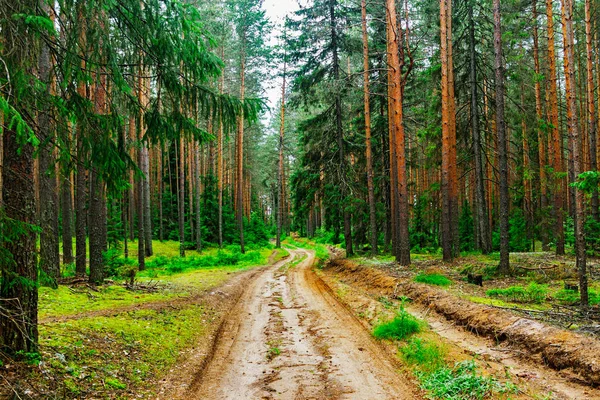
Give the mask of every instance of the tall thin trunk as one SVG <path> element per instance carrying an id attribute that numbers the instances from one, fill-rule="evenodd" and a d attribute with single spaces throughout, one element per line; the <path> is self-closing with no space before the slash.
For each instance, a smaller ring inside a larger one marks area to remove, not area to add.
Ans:
<path id="1" fill-rule="evenodd" d="M 585 31 L 586 43 L 586 59 L 587 81 L 588 130 L 589 144 L 589 167 L 591 171 L 596 171 L 598 167 L 597 162 L 597 124 L 594 91 L 595 87 L 593 63 L 592 29 L 591 22 L 591 0 L 585 0 L 585 23 L 586 27 Z M 600 204 L 598 188 L 594 187 L 592 191 L 591 202 L 591 213 L 595 221 L 600 221 Z"/>
<path id="2" fill-rule="evenodd" d="M 153 255 L 152 240 L 152 223 L 151 206 L 150 183 L 150 170 L 149 163 L 150 165 L 148 144 L 143 141 L 141 149 L 143 156 L 143 161 L 142 168 L 144 176 L 143 179 L 143 192 L 142 194 L 144 211 L 143 212 L 144 236 L 145 246 L 144 244 L 145 254 L 148 257 Z M 145 131 L 144 125 L 141 130 Z"/>
<path id="3" fill-rule="evenodd" d="M 483 150 L 479 122 L 479 110 L 478 106 L 479 98 L 477 77 L 477 73 L 475 39 L 475 25 L 473 15 L 473 3 L 469 1 L 469 45 L 470 61 L 471 105 L 471 130 L 473 142 L 473 146 L 475 170 L 475 201 L 477 220 L 478 241 L 477 246 L 485 255 L 491 252 L 491 244 L 488 239 L 490 237 L 489 232 L 488 215 L 484 176 Z"/>
<path id="4" fill-rule="evenodd" d="M 351 216 L 348 207 L 348 190 L 346 180 L 346 162 L 342 114 L 342 102 L 341 95 L 337 89 L 335 95 L 335 112 L 335 124 L 336 140 L 338 147 L 339 160 L 338 161 L 338 179 L 340 186 L 341 204 L 343 217 L 345 246 L 347 255 L 350 256 L 354 254 L 353 250 L 351 220 Z M 334 10 L 337 6 L 337 0 L 329 0 L 329 16 L 332 56 L 332 67 L 334 80 L 338 82 L 340 78 L 339 49 L 336 15 Z"/>
<path id="5" fill-rule="evenodd" d="M 395 34 L 392 30 L 391 23 L 387 22 L 389 18 L 389 11 L 387 11 L 390 7 L 395 7 L 395 2 L 391 1 L 386 3 L 386 46 L 387 72 L 387 81 L 388 135 L 388 147 L 389 149 L 387 158 L 388 164 L 384 166 L 389 167 L 389 174 L 390 178 L 388 183 L 390 196 L 389 203 L 389 238 L 391 242 L 391 254 L 395 256 L 399 252 L 397 251 L 398 237 L 397 232 L 398 186 L 396 183 L 397 175 L 395 145 L 394 113 L 393 90 L 393 70 L 391 64 L 392 43 L 394 39 Z M 384 159 L 386 154 L 384 150 Z"/>
<path id="6" fill-rule="evenodd" d="M 555 46 L 554 39 L 553 0 L 546 0 L 546 7 L 548 38 L 548 103 L 549 121 L 551 125 L 551 130 L 552 144 L 551 148 L 552 156 L 552 165 L 554 172 L 553 183 L 553 189 L 555 221 L 555 231 L 556 253 L 559 255 L 564 255 L 564 229 L 563 224 L 564 218 L 563 180 L 560 176 L 563 171 L 562 148 L 561 144 L 562 140 L 559 130 L 558 97 L 557 84 Z"/>
<path id="7" fill-rule="evenodd" d="M 283 183 L 284 177 L 283 178 L 284 170 L 284 146 L 285 124 L 285 104 L 286 82 L 286 75 L 287 61 L 284 55 L 283 77 L 282 82 L 281 106 L 280 109 L 281 117 L 280 121 L 279 144 L 278 176 L 277 199 L 277 204 L 278 208 L 277 213 L 277 222 L 276 245 L 277 249 L 281 247 L 281 238 L 284 209 L 284 198 L 285 196 Z"/>
<path id="8" fill-rule="evenodd" d="M 221 249 L 223 245 L 223 188 L 224 170 L 223 147 L 224 128 L 223 123 L 222 115 L 219 113 L 219 124 L 217 140 L 218 153 L 217 158 L 217 169 L 218 191 L 218 244 Z M 223 69 L 219 84 L 219 91 L 222 95 L 224 90 L 225 69 Z M 221 58 L 224 58 L 224 45 L 221 48 Z"/>
<path id="9" fill-rule="evenodd" d="M 76 265 L 76 276 L 85 276 L 87 264 L 86 255 L 87 250 L 86 237 L 87 214 L 86 205 L 86 194 L 87 182 L 85 164 L 84 162 L 87 157 L 87 152 L 84 143 L 84 119 L 77 120 L 76 131 L 77 153 L 77 160 L 75 208 Z M 86 85 L 84 81 L 80 80 L 77 87 L 77 93 L 84 100 L 87 96 Z M 86 46 L 86 39 L 83 25 L 80 29 L 79 46 L 80 52 L 83 52 Z M 85 21 L 82 17 L 83 9 L 83 2 L 78 11 L 80 16 L 79 21 Z M 86 66 L 82 56 L 81 69 L 84 70 Z"/>
<path id="10" fill-rule="evenodd" d="M 245 254 L 244 241 L 244 173 L 243 162 L 244 148 L 243 144 L 244 140 L 244 123 L 245 119 L 243 111 L 242 112 L 238 119 L 236 153 L 236 208 L 236 214 L 239 232 L 240 246 L 241 252 Z M 242 51 L 240 63 L 240 100 L 244 102 L 245 94 L 245 48 L 242 48 Z M 245 38 L 242 38 L 243 42 L 242 46 L 245 46 Z"/>
<path id="11" fill-rule="evenodd" d="M 41 228 L 40 239 L 40 268 L 47 276 L 55 288 L 56 281 L 60 276 L 59 241 L 58 216 L 58 204 L 55 171 L 55 161 L 53 153 L 54 131 L 51 115 L 52 111 L 49 105 L 43 105 L 38 114 L 38 134 L 40 139 L 39 160 L 40 210 L 40 224 Z M 38 74 L 40 81 L 46 84 L 48 94 L 53 95 L 55 90 L 51 73 L 52 63 L 49 46 L 42 42 L 41 51 L 38 60 Z M 49 15 L 54 15 L 46 1 L 39 1 L 43 11 Z"/>
<path id="12" fill-rule="evenodd" d="M 539 177 L 540 208 L 538 214 L 540 217 L 540 233 L 543 251 L 548 251 L 549 240 L 548 233 L 550 229 L 546 215 L 548 204 L 546 168 L 547 165 L 546 160 L 547 139 L 545 130 L 542 127 L 543 111 L 540 76 L 541 72 L 539 56 L 538 22 L 537 5 L 537 0 L 533 0 L 532 10 L 533 14 L 533 53 L 534 61 L 535 83 L 536 125 L 538 141 Z"/>
<path id="13" fill-rule="evenodd" d="M 458 220 L 459 216 L 459 212 L 457 158 L 456 123 L 456 111 L 454 81 L 453 52 L 452 27 L 452 0 L 447 0 L 447 11 L 445 16 L 447 20 L 447 33 L 446 37 L 447 41 L 447 55 L 448 95 L 449 129 L 450 150 L 449 155 L 449 171 L 450 221 L 451 219 L 450 229 L 452 244 L 452 256 L 456 257 L 460 255 L 459 235 L 459 224 Z"/>
<path id="14" fill-rule="evenodd" d="M 202 251 L 202 243 L 201 220 L 201 184 L 200 161 L 200 145 L 197 140 L 194 143 L 195 149 L 194 153 L 195 163 L 195 182 L 196 190 L 195 194 L 196 234 L 196 249 L 198 252 Z M 209 123 L 209 131 L 212 135 L 212 123 Z"/>
<path id="15" fill-rule="evenodd" d="M 396 6 L 394 0 L 387 0 L 386 6 L 388 27 L 390 34 L 388 46 L 388 62 L 391 70 L 392 106 L 393 131 L 390 133 L 393 137 L 396 174 L 395 185 L 395 193 L 397 205 L 397 218 L 396 225 L 397 245 L 396 261 L 401 265 L 410 265 L 409 221 L 408 216 L 408 192 L 406 172 L 405 139 L 403 121 L 402 76 L 400 61 L 399 38 L 400 34 L 397 22 Z"/>
<path id="16" fill-rule="evenodd" d="M 364 105 L 365 131 L 366 151 L 365 149 L 369 212 L 371 252 L 375 256 L 378 252 L 378 236 L 376 216 L 376 204 L 375 200 L 373 164 L 372 156 L 371 133 L 370 91 L 369 80 L 369 50 L 367 24 L 367 19 L 366 0 L 361 0 L 362 31 L 363 47 L 363 55 Z"/>
<path id="17" fill-rule="evenodd" d="M 567 124 L 569 136 L 571 155 L 573 162 L 573 174 L 575 178 L 582 172 L 582 142 L 577 119 L 577 108 L 575 92 L 575 67 L 573 21 L 573 0 L 562 0 L 562 18 L 564 50 L 564 61 L 567 114 Z M 576 261 L 579 277 L 580 288 L 581 308 L 585 310 L 589 307 L 588 288 L 588 280 L 586 264 L 586 248 L 584 227 L 585 217 L 584 202 L 585 198 L 584 191 L 574 187 L 576 197 L 574 206 L 575 210 L 575 243 Z M 586 3 L 586 21 L 587 21 L 589 4 Z"/>
<path id="18" fill-rule="evenodd" d="M 180 132 L 179 143 L 179 149 L 177 154 L 178 160 L 178 219 L 180 257 L 185 257 L 185 184 L 185 140 L 182 132 Z"/>
<path id="19" fill-rule="evenodd" d="M 452 210 L 451 187 L 451 169 L 450 165 L 451 161 L 451 127 L 449 89 L 448 66 L 448 39 L 447 14 L 449 11 L 448 4 L 448 0 L 440 0 L 440 37 L 441 43 L 440 47 L 441 69 L 441 85 L 442 129 L 442 154 L 441 177 L 442 208 L 441 212 L 442 216 L 442 242 L 443 260 L 448 262 L 452 260 L 454 256 L 452 234 Z"/>
<path id="20" fill-rule="evenodd" d="M 71 189 L 71 184 L 68 173 L 62 173 L 61 192 L 61 200 L 62 222 L 63 257 L 63 264 L 70 264 L 73 262 L 72 235 L 73 237 L 72 228 L 72 212 Z"/>
<path id="21" fill-rule="evenodd" d="M 0 347 L 12 351 L 37 352 L 38 331 L 37 318 L 38 292 L 37 288 L 38 274 L 36 248 L 36 233 L 30 228 L 36 224 L 36 216 L 34 192 L 33 147 L 28 143 L 23 144 L 17 132 L 6 125 L 0 140 L 3 140 L 2 194 L 4 215 L 3 228 L 7 228 L 12 224 L 12 229 L 3 230 L 10 235 L 8 239 L 2 237 L 2 245 L 11 258 L 11 262 L 3 263 L 3 278 L 0 282 L 0 293 L 3 309 L 0 315 Z"/>
<path id="22" fill-rule="evenodd" d="M 509 202 L 508 179 L 508 161 L 505 119 L 505 102 L 504 73 L 502 47 L 502 40 L 500 0 L 493 0 L 494 27 L 494 42 L 496 93 L 496 123 L 498 150 L 498 157 L 500 188 L 499 189 L 500 205 L 499 210 L 500 232 L 500 263 L 498 269 L 499 273 L 506 274 L 510 273 L 509 252 Z"/>

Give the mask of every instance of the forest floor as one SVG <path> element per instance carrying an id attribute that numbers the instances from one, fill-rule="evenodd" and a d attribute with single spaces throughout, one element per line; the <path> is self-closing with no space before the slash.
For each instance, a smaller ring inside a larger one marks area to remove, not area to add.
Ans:
<path id="1" fill-rule="evenodd" d="M 600 341 L 595 336 L 598 323 L 595 319 L 596 306 L 586 315 L 579 315 L 574 304 L 565 304 L 565 300 L 573 303 L 573 296 L 564 298 L 564 284 L 573 282 L 572 259 L 544 254 L 513 254 L 513 265 L 523 267 L 516 277 L 504 278 L 485 275 L 486 268 L 491 271 L 495 256 L 468 256 L 453 264 L 442 263 L 438 257 L 418 256 L 410 268 L 399 267 L 386 259 L 357 257 L 351 260 L 332 260 L 321 273 L 324 280 L 367 326 L 375 326 L 393 318 L 400 310 L 404 310 L 426 324 L 427 328 L 410 339 L 396 342 L 402 358 L 408 369 L 413 371 L 422 387 L 427 387 L 432 374 L 423 373 L 429 360 L 411 358 L 411 349 L 438 349 L 448 365 L 455 361 L 474 360 L 482 375 L 493 377 L 506 388 L 513 388 L 510 394 L 495 393 L 491 398 L 593 399 L 600 398 L 600 391 L 594 388 L 600 380 Z M 484 272 L 483 287 L 465 282 L 467 273 L 477 274 Z M 593 291 L 598 289 L 598 281 L 592 278 Z"/>
<path id="2" fill-rule="evenodd" d="M 0 399 L 131 398 L 143 398 L 154 397 L 160 382 L 178 362 L 186 358 L 187 352 L 210 347 L 221 320 L 243 291 L 245 281 L 254 277 L 262 266 L 276 264 L 289 254 L 284 250 L 274 250 L 270 247 L 252 250 L 241 256 L 233 247 L 220 250 L 214 248 L 206 249 L 201 255 L 191 250 L 185 260 L 178 257 L 177 242 L 154 242 L 156 255 L 148 259 L 148 269 L 138 274 L 133 287 L 122 281 L 106 281 L 105 285 L 96 287 L 74 278 L 68 278 L 56 289 L 41 287 L 39 307 L 40 353 L 22 355 L 25 362 L 15 362 L 0 356 Z"/>

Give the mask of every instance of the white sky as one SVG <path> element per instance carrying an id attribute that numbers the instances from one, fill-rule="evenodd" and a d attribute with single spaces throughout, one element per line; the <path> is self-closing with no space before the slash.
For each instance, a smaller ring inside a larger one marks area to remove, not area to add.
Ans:
<path id="1" fill-rule="evenodd" d="M 262 7 L 266 10 L 266 14 L 269 19 L 275 26 L 275 27 L 270 44 L 277 44 L 276 41 L 281 29 L 281 25 L 286 15 L 298 10 L 298 0 L 265 0 Z M 269 105 L 273 111 L 281 95 L 281 79 L 276 76 L 278 71 L 273 71 L 273 73 L 267 74 L 276 78 L 269 82 L 265 82 L 265 89 Z M 266 115 L 266 119 L 270 119 L 271 115 Z"/>

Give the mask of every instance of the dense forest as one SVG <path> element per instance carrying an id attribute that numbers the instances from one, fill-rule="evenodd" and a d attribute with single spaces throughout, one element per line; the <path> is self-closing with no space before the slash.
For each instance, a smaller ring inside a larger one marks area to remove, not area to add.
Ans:
<path id="1" fill-rule="evenodd" d="M 587 259 L 600 253 L 600 208 L 597 135 L 600 112 L 600 3 L 592 0 L 454 0 L 304 0 L 282 20 L 270 20 L 261 0 L 180 1 L 176 0 L 0 0 L 0 352 L 11 356 L 38 351 L 38 291 L 45 286 L 56 288 L 72 276 L 94 286 L 114 278 L 134 279 L 144 268 L 156 242 L 178 241 L 179 257 L 208 248 L 235 246 L 241 254 L 267 246 L 273 237 L 277 248 L 292 233 L 345 249 L 345 255 L 392 255 L 399 266 L 411 265 L 411 254 L 434 254 L 451 263 L 465 255 L 499 253 L 498 275 L 513 275 L 509 254 L 540 251 L 575 256 L 581 309 L 589 308 Z M 266 101 L 269 85 L 279 93 L 276 104 Z"/>

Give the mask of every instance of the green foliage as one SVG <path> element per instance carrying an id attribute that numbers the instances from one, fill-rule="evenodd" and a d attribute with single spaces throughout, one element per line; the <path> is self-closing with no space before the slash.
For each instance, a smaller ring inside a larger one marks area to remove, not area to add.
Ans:
<path id="1" fill-rule="evenodd" d="M 16 359 L 24 362 L 31 365 L 39 365 L 41 361 L 41 354 L 37 352 L 28 352 L 20 350 L 15 353 L 15 357 Z"/>
<path id="2" fill-rule="evenodd" d="M 422 388 L 429 392 L 430 398 L 434 399 L 453 400 L 481 400 L 498 392 L 506 391 L 505 387 L 492 377 L 485 377 L 478 374 L 476 365 L 474 361 L 466 361 L 455 364 L 454 368 L 443 367 L 431 372 L 416 372 Z"/>
<path id="3" fill-rule="evenodd" d="M 509 251 L 514 252 L 528 252 L 532 244 L 527 236 L 526 221 L 523 212 L 520 208 L 514 207 L 511 211 L 509 223 Z M 495 250 L 499 250 L 500 244 L 500 239 L 499 226 L 497 229 L 492 232 L 492 245 Z"/>
<path id="4" fill-rule="evenodd" d="M 105 381 L 106 385 L 115 389 L 120 389 L 122 390 L 127 388 L 127 385 L 116 378 L 109 377 L 105 379 Z"/>
<path id="5" fill-rule="evenodd" d="M 423 326 L 423 322 L 414 317 L 403 308 L 401 308 L 397 313 L 395 317 L 390 321 L 382 323 L 376 326 L 373 331 L 373 336 L 378 339 L 390 339 L 401 340 L 413 334 L 420 332 Z"/>
<path id="6" fill-rule="evenodd" d="M 486 291 L 486 296 L 502 298 L 509 301 L 518 302 L 539 304 L 545 301 L 548 296 L 548 285 L 543 285 L 532 282 L 527 287 L 519 286 L 513 286 L 503 289 L 491 289 Z"/>
<path id="7" fill-rule="evenodd" d="M 443 275 L 435 273 L 431 274 L 421 273 L 414 277 L 414 281 L 417 282 L 422 283 L 439 286 L 448 286 L 452 284 L 452 280 Z"/>
<path id="8" fill-rule="evenodd" d="M 580 294 L 576 291 L 572 290 L 562 289 L 557 292 L 553 296 L 559 303 L 567 305 L 571 305 L 579 302 L 580 298 Z M 593 306 L 594 305 L 600 304 L 600 293 L 592 289 L 588 289 L 589 304 Z"/>
<path id="9" fill-rule="evenodd" d="M 406 362 L 410 365 L 416 365 L 420 371 L 432 372 L 440 368 L 444 365 L 445 350 L 440 346 L 430 341 L 420 338 L 410 338 L 404 346 L 400 347 L 400 352 L 403 359 Z"/>
<path id="10" fill-rule="evenodd" d="M 162 270 L 168 274 L 179 273 L 190 270 L 195 270 L 205 268 L 211 268 L 225 266 L 256 265 L 264 263 L 263 256 L 259 250 L 251 250 L 242 255 L 238 246 L 231 245 L 230 247 L 218 251 L 215 255 L 211 254 L 198 256 L 178 257 L 170 258 L 162 256 L 155 257 L 153 260 L 147 262 L 146 267 L 149 270 Z"/>

